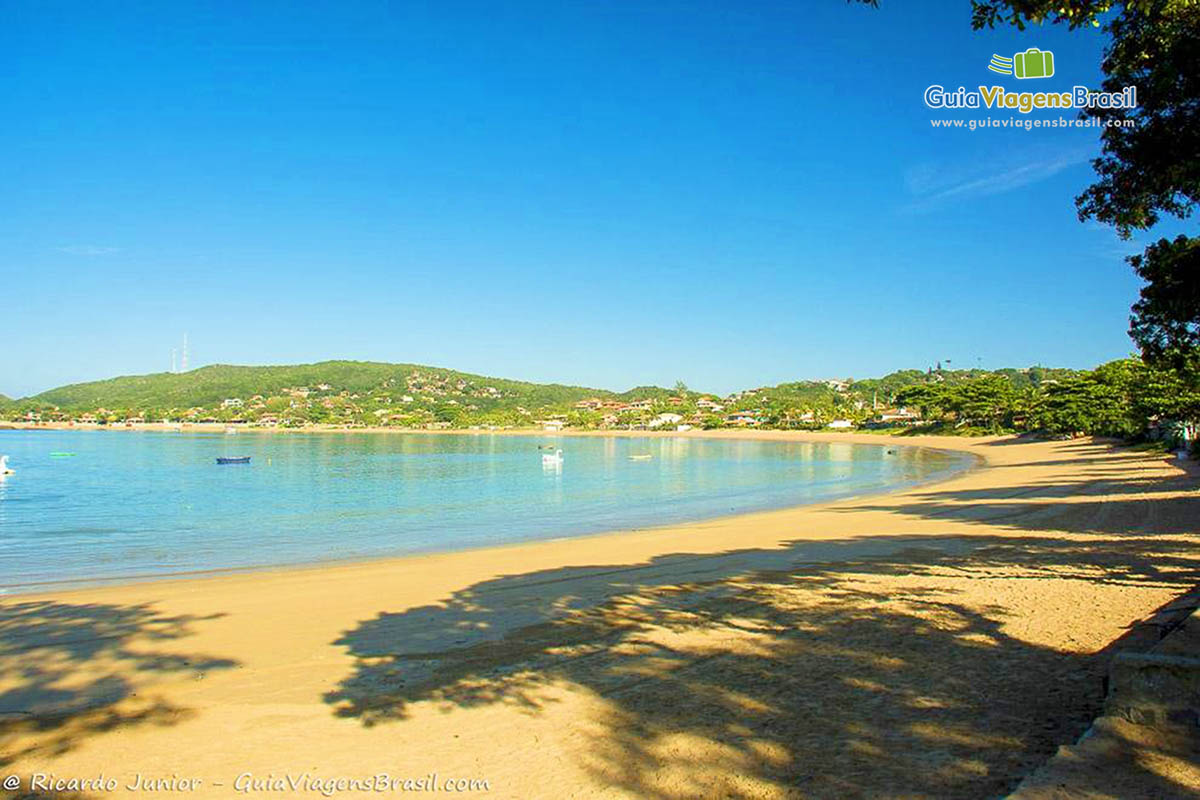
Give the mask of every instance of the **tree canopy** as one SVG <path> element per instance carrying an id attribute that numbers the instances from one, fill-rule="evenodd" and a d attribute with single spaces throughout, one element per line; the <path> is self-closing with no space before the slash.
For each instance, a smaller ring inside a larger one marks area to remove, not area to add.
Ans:
<path id="1" fill-rule="evenodd" d="M 1181 235 L 1173 240 L 1162 239 L 1148 247 L 1144 254 L 1131 256 L 1129 260 L 1135 271 L 1146 283 L 1133 307 L 1131 334 L 1147 358 L 1157 362 L 1168 362 L 1180 368 L 1195 370 L 1200 337 L 1200 239 Z"/>
<path id="2" fill-rule="evenodd" d="M 1097 179 L 1075 198 L 1080 220 L 1092 219 L 1113 226 L 1123 239 L 1156 226 L 1164 215 L 1190 220 L 1200 196 L 1200 1 L 1191 0 L 972 0 L 972 25 L 975 30 L 1009 24 L 1023 30 L 1027 24 L 1064 24 L 1071 28 L 1100 28 L 1108 37 L 1101 66 L 1103 92 L 1119 92 L 1127 86 L 1136 85 L 1138 104 L 1134 109 L 1087 108 L 1080 115 L 1106 123 L 1129 120 L 1130 126 L 1109 124 L 1100 129 L 1101 154 L 1091 162 Z M 1181 235 L 1173 241 L 1159 240 L 1128 260 L 1146 284 L 1132 310 L 1130 334 L 1148 360 L 1169 359 L 1178 366 L 1197 348 L 1200 326 L 1200 260 L 1195 236 Z M 859 0 L 876 7 L 877 0 Z"/>

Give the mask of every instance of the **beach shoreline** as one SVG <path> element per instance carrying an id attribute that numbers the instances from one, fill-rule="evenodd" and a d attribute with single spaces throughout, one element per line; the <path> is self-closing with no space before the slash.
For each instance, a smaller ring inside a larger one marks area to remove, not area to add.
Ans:
<path id="1" fill-rule="evenodd" d="M 865 491 L 816 502 L 755 511 L 719 515 L 682 523 L 669 523 L 637 528 L 622 528 L 575 535 L 569 533 L 549 539 L 521 539 L 500 544 L 444 549 L 432 547 L 414 552 L 216 568 L 144 575 L 134 575 L 14 584 L 3 587 L 0 596 L 18 598 L 124 585 L 190 580 L 296 570 L 308 570 L 425 558 L 436 555 L 506 550 L 540 542 L 565 542 L 626 536 L 633 533 L 669 530 L 675 535 L 687 535 L 688 526 L 807 508 L 817 508 L 856 499 L 892 494 L 906 490 L 937 485 L 985 465 L 985 459 L 980 453 L 964 445 L 971 440 L 952 437 L 925 437 L 939 440 L 938 445 L 906 439 L 902 442 L 879 441 L 879 436 L 836 433 L 731 430 L 726 431 L 651 432 L 637 431 L 585 431 L 563 432 L 557 436 L 596 438 L 610 437 L 633 438 L 648 434 L 653 438 L 682 438 L 792 442 L 835 443 L 937 450 L 971 457 L 970 463 L 945 469 L 922 480 L 901 483 L 871 491 Z M 479 434 L 475 431 L 397 431 L 393 429 L 344 431 L 327 429 L 321 433 L 404 432 L 418 435 Z M 507 436 L 537 436 L 541 431 L 513 430 L 494 433 Z M 302 433 L 297 429 L 287 429 L 287 433 Z M 754 519 L 746 519 L 744 524 L 754 524 Z M 164 432 L 155 427 L 145 430 Z"/>
<path id="2" fill-rule="evenodd" d="M 0 674 L 0 762 L 13 773 L 180 775 L 203 782 L 193 796 L 224 797 L 235 777 L 306 770 L 329 777 L 378 773 L 485 778 L 492 797 L 688 797 L 700 792 L 766 798 L 891 793 L 949 797 L 998 795 L 1083 731 L 1097 710 L 1106 649 L 1136 622 L 1200 580 L 1195 476 L 1161 456 L 1093 440 L 1038 442 L 1011 437 L 882 439 L 870 434 L 717 431 L 660 434 L 926 446 L 973 452 L 981 463 L 942 481 L 862 497 L 650 529 L 441 553 L 0 596 Z"/>
<path id="3" fill-rule="evenodd" d="M 469 436 L 501 435 L 562 437 L 579 436 L 676 436 L 720 434 L 742 437 L 765 434 L 807 435 L 837 437 L 851 435 L 861 435 L 884 441 L 898 435 L 887 430 L 858 434 L 841 430 L 823 429 L 779 429 L 748 426 L 710 429 L 694 428 L 683 431 L 659 428 L 642 430 L 623 428 L 572 429 L 548 430 L 543 426 L 534 425 L 521 427 L 415 428 L 391 426 L 347 426 L 312 424 L 300 426 L 271 426 L 240 423 L 208 422 L 137 422 L 104 424 L 76 422 L 46 422 L 8 421 L 0 423 L 0 430 L 49 431 L 88 431 L 225 433 L 229 428 L 239 433 L 301 434 L 336 433 L 399 434 Z M 952 440 L 960 437 L 938 436 L 933 438 Z"/>

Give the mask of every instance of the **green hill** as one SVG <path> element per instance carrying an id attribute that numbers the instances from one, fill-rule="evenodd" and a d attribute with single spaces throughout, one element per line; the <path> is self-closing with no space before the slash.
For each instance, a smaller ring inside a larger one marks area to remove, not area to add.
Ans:
<path id="1" fill-rule="evenodd" d="M 422 365 L 348 361 L 328 361 L 313 364 L 280 366 L 245 366 L 213 365 L 183 373 L 163 373 L 123 377 L 59 387 L 23 400 L 22 405 L 56 406 L 66 411 L 105 409 L 171 409 L 215 406 L 232 397 L 246 401 L 255 396 L 271 397 L 303 392 L 308 396 L 358 395 L 383 402 L 399 402 L 404 397 L 426 398 L 428 402 L 465 403 L 491 409 L 522 406 L 530 409 L 572 403 L 587 397 L 615 397 L 615 393 L 590 388 L 555 384 L 542 384 L 488 377 Z"/>
<path id="2" fill-rule="evenodd" d="M 744 424 L 742 419 L 722 420 L 725 415 L 750 415 L 756 424 L 779 427 L 821 427 L 831 419 L 848 419 L 862 424 L 883 409 L 925 398 L 919 407 L 929 411 L 1003 387 L 1003 394 L 1027 412 L 1046 390 L 1076 377 L 1076 371 L 1038 367 L 989 371 L 935 369 L 898 371 L 879 378 L 792 382 L 744 390 L 721 400 L 724 410 L 701 404 L 701 395 L 678 383 L 674 389 L 642 385 L 620 393 L 587 387 L 509 380 L 420 365 L 354 361 L 329 361 L 312 364 L 261 367 L 214 365 L 182 373 L 158 373 L 68 385 L 13 402 L 0 396 L 0 408 L 8 419 L 34 410 L 51 422 L 93 415 L 102 423 L 138 419 L 182 421 L 245 422 L 290 427 L 317 424 L 418 428 L 435 427 L 518 427 L 557 417 L 576 427 L 649 425 L 655 415 L 670 411 L 694 425 Z M 578 403 L 593 398 L 616 403 Z M 928 399 L 935 396 L 947 400 L 939 406 Z"/>

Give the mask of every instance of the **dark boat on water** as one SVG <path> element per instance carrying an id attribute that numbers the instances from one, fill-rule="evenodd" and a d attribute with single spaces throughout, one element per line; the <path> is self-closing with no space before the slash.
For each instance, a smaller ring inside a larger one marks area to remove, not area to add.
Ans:
<path id="1" fill-rule="evenodd" d="M 251 460 L 251 456 L 241 456 L 237 457 L 216 457 L 216 463 L 219 465 L 234 464 L 249 464 Z"/>

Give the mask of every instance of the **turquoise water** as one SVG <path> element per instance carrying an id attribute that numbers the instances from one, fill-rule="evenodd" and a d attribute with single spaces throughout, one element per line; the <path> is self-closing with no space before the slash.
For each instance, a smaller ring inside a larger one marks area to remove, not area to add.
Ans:
<path id="1" fill-rule="evenodd" d="M 8 453 L 14 474 L 0 484 L 0 587 L 8 591 L 30 590 L 41 584 L 129 579 L 193 571 L 299 563 L 476 547 L 650 526 L 827 500 L 925 480 L 967 466 L 967 457 L 935 450 L 824 443 L 792 443 L 674 438 L 599 438 L 377 434 L 206 434 L 111 431 L 0 431 L 0 454 Z M 544 468 L 539 444 L 563 448 L 562 469 Z M 216 466 L 216 456 L 252 456 L 250 465 Z"/>

